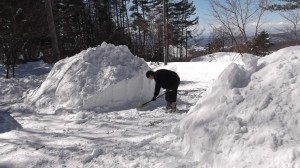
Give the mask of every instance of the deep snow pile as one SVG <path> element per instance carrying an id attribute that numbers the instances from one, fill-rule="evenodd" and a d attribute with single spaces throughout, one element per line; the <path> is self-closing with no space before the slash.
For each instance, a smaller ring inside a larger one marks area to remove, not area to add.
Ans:
<path id="1" fill-rule="evenodd" d="M 48 113 L 52 113 L 61 108 L 72 109 L 92 109 L 96 108 L 99 112 L 114 109 L 124 109 L 132 107 L 137 100 L 141 101 L 151 97 L 154 84 L 145 78 L 145 72 L 150 69 L 144 60 L 132 55 L 126 46 L 115 46 L 111 44 L 102 43 L 102 45 L 94 48 L 90 48 L 81 52 L 73 57 L 67 58 L 56 63 L 44 82 L 38 90 L 31 95 L 28 101 L 40 109 L 51 107 L 51 111 L 42 111 Z"/>
<path id="2" fill-rule="evenodd" d="M 200 162 L 202 166 L 227 168 L 254 167 L 258 168 L 275 167 L 296 168 L 300 167 L 300 131 L 299 127 L 300 113 L 300 80 L 300 47 L 289 47 L 262 58 L 257 62 L 254 58 L 248 57 L 244 57 L 245 66 L 243 66 L 233 63 L 224 70 L 212 87 L 211 92 L 204 97 L 188 112 L 188 116 L 181 121 L 174 130 L 183 140 L 184 151 L 186 156 Z"/>

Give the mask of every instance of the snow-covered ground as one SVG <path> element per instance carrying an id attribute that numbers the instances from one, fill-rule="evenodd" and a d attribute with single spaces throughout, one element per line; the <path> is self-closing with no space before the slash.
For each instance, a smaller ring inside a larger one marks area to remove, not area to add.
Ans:
<path id="1" fill-rule="evenodd" d="M 216 53 L 216 61 L 206 60 L 191 62 L 183 62 L 169 63 L 166 67 L 162 64 L 148 63 L 137 57 L 133 56 L 125 46 L 115 46 L 105 43 L 95 48 L 91 48 L 72 57 L 60 61 L 53 66 L 40 62 L 23 65 L 17 68 L 17 79 L 4 79 L 4 68 L 0 66 L 0 96 L 0 168 L 21 167 L 81 167 L 126 168 L 130 167 L 151 168 L 172 168 L 176 167 L 201 168 L 253 167 L 264 168 L 300 168 L 300 131 L 298 123 L 300 119 L 300 106 L 298 102 L 300 97 L 299 80 L 300 47 L 290 47 L 279 51 L 258 60 L 255 56 L 247 55 L 240 57 L 232 53 Z M 164 112 L 165 101 L 162 97 L 142 109 L 136 109 L 135 106 L 150 99 L 153 95 L 154 82 L 145 78 L 145 72 L 151 68 L 155 69 L 164 68 L 173 70 L 178 73 L 181 79 L 178 96 L 178 113 L 168 114 Z"/>
<path id="2" fill-rule="evenodd" d="M 242 57 L 249 56 L 251 56 L 251 54 L 244 53 L 243 55 L 239 54 L 240 53 L 228 52 L 216 52 L 218 53 L 214 53 L 207 55 L 203 56 L 192 59 L 191 62 L 200 62 L 198 61 L 207 62 L 233 62 L 238 63 L 240 62 Z"/>

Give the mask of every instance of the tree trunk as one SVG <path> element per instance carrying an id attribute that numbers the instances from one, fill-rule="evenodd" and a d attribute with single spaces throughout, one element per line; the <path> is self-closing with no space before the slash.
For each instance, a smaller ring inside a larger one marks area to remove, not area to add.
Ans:
<path id="1" fill-rule="evenodd" d="M 9 63 L 10 59 L 9 58 L 11 57 L 7 55 L 6 69 L 6 79 L 9 79 L 9 71 L 10 67 Z"/>
<path id="2" fill-rule="evenodd" d="M 164 65 L 167 65 L 168 49 L 167 34 L 167 0 L 163 0 L 163 44 L 164 48 L 163 46 L 164 50 Z"/>
<path id="3" fill-rule="evenodd" d="M 187 28 L 186 26 L 186 30 L 185 43 L 185 49 L 186 61 L 188 57 L 188 39 L 187 32 Z"/>
<path id="4" fill-rule="evenodd" d="M 53 53 L 53 60 L 52 58 L 53 63 L 57 62 L 60 58 L 60 53 L 58 45 L 58 41 L 55 27 L 53 15 L 52 11 L 52 7 L 51 0 L 45 0 L 45 6 L 47 18 L 48 25 L 50 34 L 52 47 Z"/>

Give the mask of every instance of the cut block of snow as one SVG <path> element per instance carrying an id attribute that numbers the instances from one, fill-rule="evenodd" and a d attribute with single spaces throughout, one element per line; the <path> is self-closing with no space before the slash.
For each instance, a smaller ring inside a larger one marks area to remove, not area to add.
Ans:
<path id="1" fill-rule="evenodd" d="M 28 100 L 39 108 L 50 108 L 50 111 L 54 111 L 59 108 L 96 109 L 99 111 L 107 111 L 113 109 L 125 109 L 131 107 L 141 101 L 150 99 L 152 95 L 154 84 L 144 76 L 146 71 L 150 69 L 146 62 L 142 59 L 132 55 L 128 48 L 125 46 L 115 46 L 104 42 L 102 45 L 94 48 L 90 48 L 75 55 L 75 56 L 64 59 L 56 63 L 44 82 Z"/>
<path id="2" fill-rule="evenodd" d="M 257 64 L 258 58 L 254 56 L 250 55 L 244 55 L 246 56 L 242 57 L 242 60 L 244 64 L 244 68 L 252 73 L 256 71 L 257 69 Z"/>
<path id="3" fill-rule="evenodd" d="M 244 87 L 248 84 L 250 80 L 250 76 L 249 72 L 245 70 L 243 66 L 233 63 L 231 63 L 220 75 L 218 80 L 214 83 L 212 87 L 218 88 L 221 89 L 230 89 Z"/>

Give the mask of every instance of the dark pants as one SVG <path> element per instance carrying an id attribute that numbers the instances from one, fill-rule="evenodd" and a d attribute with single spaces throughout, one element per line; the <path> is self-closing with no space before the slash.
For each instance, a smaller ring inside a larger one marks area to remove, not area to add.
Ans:
<path id="1" fill-rule="evenodd" d="M 165 98 L 167 102 L 176 102 L 177 96 L 177 89 L 174 89 L 170 91 L 169 89 L 166 89 L 166 94 Z"/>
<path id="2" fill-rule="evenodd" d="M 166 88 L 166 93 L 165 98 L 167 102 L 176 102 L 177 98 L 177 93 L 178 87 L 180 82 L 179 82 L 175 84 L 173 88 L 167 89 Z"/>

